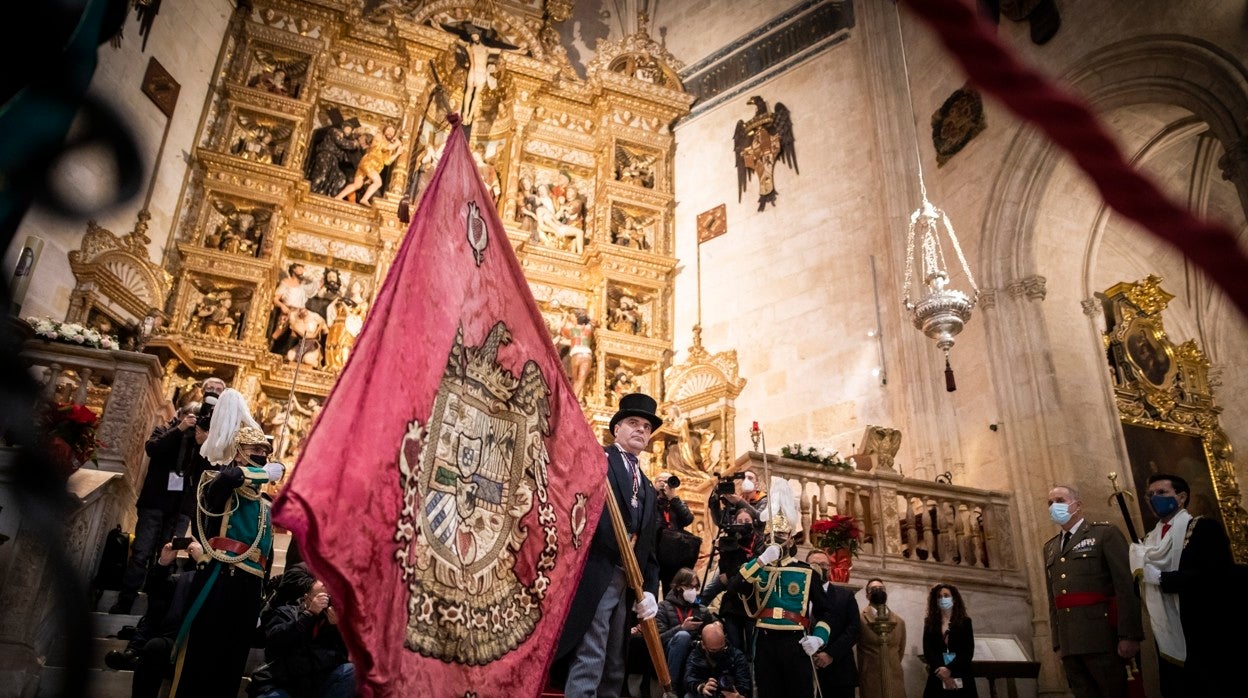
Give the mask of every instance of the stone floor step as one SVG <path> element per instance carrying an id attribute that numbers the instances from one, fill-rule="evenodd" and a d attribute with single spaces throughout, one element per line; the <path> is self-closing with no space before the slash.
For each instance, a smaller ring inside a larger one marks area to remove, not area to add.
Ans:
<path id="1" fill-rule="evenodd" d="M 93 636 L 100 638 L 116 637 L 118 631 L 125 625 L 136 626 L 141 616 L 130 614 L 110 614 L 98 611 L 91 613 L 93 625 Z"/>
<path id="2" fill-rule="evenodd" d="M 119 592 L 115 590 L 106 590 L 102 592 L 101 597 L 94 610 L 106 613 L 117 601 Z M 140 592 L 133 603 L 129 615 L 142 616 L 146 611 L 148 603 L 146 593 Z"/>
<path id="3" fill-rule="evenodd" d="M 114 638 L 94 638 L 91 645 L 88 666 L 95 669 L 105 669 L 104 657 L 110 650 L 124 650 L 127 646 L 127 641 Z M 66 667 L 69 651 L 67 639 L 62 636 L 54 642 L 45 661 L 45 666 L 58 667 Z"/>

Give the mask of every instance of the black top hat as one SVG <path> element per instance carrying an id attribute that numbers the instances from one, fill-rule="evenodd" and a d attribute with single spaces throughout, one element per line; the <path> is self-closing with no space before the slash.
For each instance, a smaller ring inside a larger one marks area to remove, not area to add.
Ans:
<path id="1" fill-rule="evenodd" d="M 609 431 L 614 432 L 614 428 L 619 421 L 630 416 L 640 416 L 645 418 L 650 422 L 652 429 L 656 430 L 663 424 L 663 420 L 656 415 L 657 403 L 655 399 L 643 393 L 633 393 L 621 397 L 619 401 L 619 409 L 611 419 L 609 425 Z"/>

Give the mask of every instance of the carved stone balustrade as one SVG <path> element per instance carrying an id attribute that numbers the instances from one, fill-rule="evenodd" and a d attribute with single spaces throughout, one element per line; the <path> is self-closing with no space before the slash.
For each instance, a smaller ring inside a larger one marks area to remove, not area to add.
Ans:
<path id="1" fill-rule="evenodd" d="M 97 452 L 99 470 L 123 474 L 123 487 L 119 493 L 122 523 L 133 521 L 133 506 L 141 485 L 145 461 L 144 444 L 154 425 L 172 416 L 172 407 L 162 393 L 162 373 L 158 357 L 148 354 L 117 350 L 104 350 L 33 339 L 24 343 L 22 355 L 31 365 L 36 377 L 44 387 L 46 398 L 88 405 L 101 414 L 96 436 L 103 445 Z"/>
<path id="2" fill-rule="evenodd" d="M 771 476 L 787 479 L 801 505 L 802 529 L 808 530 L 813 520 L 837 514 L 854 515 L 862 531 L 862 541 L 853 576 L 864 580 L 863 574 L 913 574 L 929 579 L 973 581 L 991 585 L 1025 586 L 1014 544 L 1011 496 L 1006 493 L 907 478 L 891 471 L 834 471 L 806 462 L 768 455 Z M 762 478 L 764 471 L 761 453 L 750 452 L 737 459 L 735 471 L 750 469 Z"/>

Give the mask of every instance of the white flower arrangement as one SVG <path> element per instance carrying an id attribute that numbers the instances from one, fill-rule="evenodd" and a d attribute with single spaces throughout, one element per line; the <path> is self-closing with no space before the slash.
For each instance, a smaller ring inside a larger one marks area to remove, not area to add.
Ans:
<path id="1" fill-rule="evenodd" d="M 27 317 L 26 321 L 33 329 L 36 335 L 43 339 L 108 350 L 115 350 L 121 347 L 116 336 L 102 334 L 95 329 L 86 327 L 78 323 L 63 323 L 47 318 Z"/>

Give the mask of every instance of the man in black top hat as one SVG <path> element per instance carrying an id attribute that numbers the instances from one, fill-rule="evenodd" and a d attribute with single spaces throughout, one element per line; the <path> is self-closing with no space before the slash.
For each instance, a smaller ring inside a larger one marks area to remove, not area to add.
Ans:
<path id="1" fill-rule="evenodd" d="M 657 402 L 647 394 L 635 393 L 623 396 L 609 426 L 616 443 L 604 448 L 607 458 L 607 479 L 633 543 L 633 549 L 643 577 L 644 597 L 630 600 L 610 515 L 604 508 L 594 534 L 582 577 L 560 639 L 556 657 L 571 655 L 564 695 L 569 698 L 584 697 L 616 698 L 621 694 L 625 669 L 626 615 L 630 607 L 640 620 L 656 615 L 659 568 L 655 553 L 655 545 L 658 520 L 655 489 L 640 467 L 638 456 L 647 446 L 653 433 L 663 422 L 656 414 Z"/>

